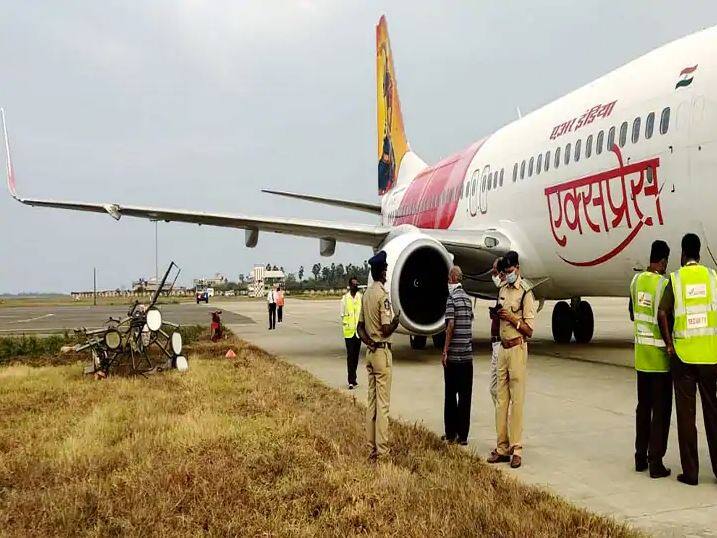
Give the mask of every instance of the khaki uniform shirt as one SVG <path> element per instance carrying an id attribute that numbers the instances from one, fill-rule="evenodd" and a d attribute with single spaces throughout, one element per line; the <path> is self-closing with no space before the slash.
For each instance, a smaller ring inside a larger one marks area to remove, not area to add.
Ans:
<path id="1" fill-rule="evenodd" d="M 522 286 L 522 279 L 519 275 L 516 281 L 513 285 L 507 284 L 501 287 L 499 293 L 499 301 L 501 305 L 511 313 L 520 319 L 521 323 L 525 323 L 533 329 L 536 311 L 535 299 L 532 291 L 525 292 Z M 509 322 L 504 320 L 500 320 L 500 336 L 502 340 L 510 340 L 523 335 Z M 521 312 L 521 299 L 523 303 Z"/>
<path id="2" fill-rule="evenodd" d="M 390 337 L 386 338 L 381 334 L 381 325 L 389 325 L 393 319 L 393 314 L 388 294 L 381 282 L 374 281 L 364 294 L 362 302 L 362 306 L 359 318 L 359 322 L 363 322 L 367 333 L 371 339 L 377 342 L 390 342 Z"/>

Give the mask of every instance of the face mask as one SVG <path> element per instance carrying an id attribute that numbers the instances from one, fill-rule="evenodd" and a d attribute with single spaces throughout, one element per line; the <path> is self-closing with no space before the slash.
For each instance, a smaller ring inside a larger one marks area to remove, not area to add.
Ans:
<path id="1" fill-rule="evenodd" d="M 500 288 L 503 284 L 503 282 L 498 275 L 493 275 L 492 278 L 495 287 Z"/>
<path id="2" fill-rule="evenodd" d="M 509 273 L 506 274 L 506 282 L 511 285 L 515 283 L 517 280 L 518 275 L 516 271 Z"/>
<path id="3" fill-rule="evenodd" d="M 448 288 L 450 292 L 452 292 L 456 290 L 459 285 L 458 283 L 448 283 Z"/>

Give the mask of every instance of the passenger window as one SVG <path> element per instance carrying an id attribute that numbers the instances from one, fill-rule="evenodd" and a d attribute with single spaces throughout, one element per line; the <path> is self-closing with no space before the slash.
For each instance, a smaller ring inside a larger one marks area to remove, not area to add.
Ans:
<path id="1" fill-rule="evenodd" d="M 568 143 L 565 148 L 564 160 L 564 164 L 567 165 L 569 164 L 571 156 L 571 143 Z"/>
<path id="2" fill-rule="evenodd" d="M 542 163 L 543 155 L 542 153 L 538 155 L 536 167 L 536 174 L 540 174 L 542 170 Z"/>
<path id="3" fill-rule="evenodd" d="M 533 172 L 534 159 L 532 156 L 529 161 L 528 172 L 528 177 L 531 177 Z"/>
<path id="4" fill-rule="evenodd" d="M 562 148 L 558 147 L 555 152 L 554 166 L 556 169 L 558 168 L 560 164 L 560 159 L 561 149 Z"/>
<path id="5" fill-rule="evenodd" d="M 468 197 L 469 193 L 470 184 L 470 180 L 466 182 L 465 195 L 466 199 Z"/>
<path id="6" fill-rule="evenodd" d="M 637 143 L 639 140 L 640 131 L 641 123 L 641 118 L 637 116 L 634 120 L 633 124 L 632 133 L 632 138 L 631 136 L 632 143 Z"/>
<path id="7" fill-rule="evenodd" d="M 581 151 L 581 139 L 580 139 L 576 142 L 575 147 L 575 160 L 577 163 L 580 159 Z"/>
<path id="8" fill-rule="evenodd" d="M 661 116 L 660 125 L 660 134 L 665 135 L 668 130 L 669 126 L 670 112 L 670 108 L 666 107 L 662 112 Z"/>
<path id="9" fill-rule="evenodd" d="M 496 189 L 498 185 L 498 178 L 499 174 L 497 170 L 494 172 L 493 183 L 493 188 Z"/>
<path id="10" fill-rule="evenodd" d="M 504 169 L 502 168 L 500 172 L 500 175 L 499 184 L 502 188 L 503 185 L 504 175 Z"/>
<path id="11" fill-rule="evenodd" d="M 645 139 L 649 139 L 652 137 L 654 128 L 655 112 L 650 112 L 647 117 L 646 120 Z"/>
<path id="12" fill-rule="evenodd" d="M 602 153 L 604 136 L 604 131 L 601 130 L 598 134 L 597 136 L 596 143 L 596 154 L 599 154 L 598 155 Z"/>
<path id="13" fill-rule="evenodd" d="M 586 140 L 585 157 L 588 158 L 591 156 L 592 150 L 593 135 L 589 135 L 587 139 Z"/>
<path id="14" fill-rule="evenodd" d="M 607 143 L 606 147 L 606 151 L 611 151 L 614 144 L 615 136 L 615 127 L 611 127 L 608 133 Z"/>
<path id="15" fill-rule="evenodd" d="M 513 182 L 516 182 L 517 178 L 518 167 L 518 163 L 516 163 L 514 164 L 513 173 Z"/>
<path id="16" fill-rule="evenodd" d="M 628 124 L 627 122 L 623 122 L 620 129 L 619 140 L 619 145 L 621 148 L 625 145 L 627 138 Z"/>
<path id="17" fill-rule="evenodd" d="M 545 155 L 545 171 L 548 171 L 550 166 L 550 160 L 551 152 L 548 150 Z"/>
<path id="18" fill-rule="evenodd" d="M 492 186 L 492 173 L 491 173 L 487 175 L 487 183 L 486 188 L 487 190 L 491 190 Z"/>
<path id="19" fill-rule="evenodd" d="M 520 176 L 521 180 L 524 179 L 525 175 L 525 167 L 526 163 L 524 159 L 521 163 Z"/>

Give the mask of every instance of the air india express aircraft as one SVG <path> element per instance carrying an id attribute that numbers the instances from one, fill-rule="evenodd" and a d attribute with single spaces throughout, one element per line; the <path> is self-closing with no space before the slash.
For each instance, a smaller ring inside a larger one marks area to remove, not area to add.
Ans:
<path id="1" fill-rule="evenodd" d="M 267 191 L 279 195 L 376 214 L 378 222 L 372 225 L 281 217 L 264 217 L 106 203 L 61 201 L 25 198 L 17 193 L 4 116 L 8 185 L 13 198 L 26 205 L 103 213 L 115 219 L 131 217 L 245 229 L 245 246 L 256 247 L 260 231 L 319 238 L 321 255 L 332 256 L 337 241 L 386 250 L 389 259 L 388 288 L 394 306 L 414 348 L 423 348 L 429 335 L 438 343 L 443 332 L 448 269 L 453 262 L 463 267 L 465 291 L 477 297 L 494 297 L 496 291 L 488 274 L 495 258 L 511 249 L 520 252 L 522 272 L 539 301 L 557 299 L 552 316 L 552 333 L 557 342 L 587 342 L 593 337 L 594 315 L 584 296 L 626 296 L 633 272 L 645 266 L 653 239 L 665 239 L 676 251 L 684 232 L 696 232 L 703 241 L 703 261 L 716 267 L 717 217 L 711 184 L 717 165 L 717 74 L 713 54 L 717 46 L 717 27 L 698 32 L 661 47 L 515 121 L 430 166 L 410 149 L 404 127 L 386 21 L 383 16 L 376 27 L 378 204 L 295 193 Z"/>

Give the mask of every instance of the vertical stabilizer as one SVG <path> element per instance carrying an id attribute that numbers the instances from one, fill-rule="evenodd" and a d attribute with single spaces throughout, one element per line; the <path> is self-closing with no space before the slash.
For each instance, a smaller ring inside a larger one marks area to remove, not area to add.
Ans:
<path id="1" fill-rule="evenodd" d="M 380 195 L 386 194 L 395 184 L 404 155 L 410 150 L 404 127 L 397 87 L 393 61 L 385 16 L 382 15 L 376 28 L 377 103 L 377 128 L 378 138 L 377 142 L 378 164 L 378 190 Z"/>

